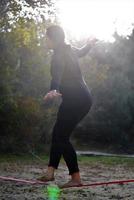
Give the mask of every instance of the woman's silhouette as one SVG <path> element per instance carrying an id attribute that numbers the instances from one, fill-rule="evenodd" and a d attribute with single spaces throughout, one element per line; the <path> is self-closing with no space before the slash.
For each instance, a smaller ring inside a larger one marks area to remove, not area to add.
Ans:
<path id="1" fill-rule="evenodd" d="M 50 90 L 45 96 L 43 100 L 48 101 L 56 97 L 61 96 L 62 100 L 58 110 L 56 122 L 53 128 L 52 135 L 52 139 L 50 152 L 50 156 L 47 170 L 42 177 L 38 178 L 38 180 L 46 181 L 50 181 L 54 180 L 54 172 L 58 167 L 62 155 L 69 170 L 69 175 L 71 175 L 71 180 L 60 187 L 65 187 L 75 185 L 82 185 L 81 181 L 76 152 L 69 140 L 70 136 L 72 132 L 76 126 L 84 117 L 89 111 L 91 107 L 92 103 L 92 98 L 91 93 L 82 75 L 78 62 L 78 58 L 86 55 L 95 43 L 97 40 L 93 39 L 86 45 L 80 49 L 75 48 L 65 43 L 65 35 L 63 30 L 60 26 L 52 25 L 46 30 L 47 44 L 48 48 L 53 50 L 53 53 L 51 63 L 51 77 L 52 75 Z"/>

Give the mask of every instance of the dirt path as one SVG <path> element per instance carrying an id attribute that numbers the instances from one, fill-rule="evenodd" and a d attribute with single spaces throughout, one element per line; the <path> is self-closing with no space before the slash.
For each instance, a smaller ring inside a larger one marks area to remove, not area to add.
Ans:
<path id="1" fill-rule="evenodd" d="M 77 188 L 70 188 L 63 190 L 59 199 L 60 200 L 111 200 L 109 199 L 116 200 L 134 200 L 134 183 L 131 183 L 122 185 L 100 186 L 95 187 Z M 134 167 L 128 167 L 120 165 L 114 167 L 110 166 L 111 167 L 101 164 L 91 164 L 89 163 L 85 165 L 79 164 L 83 183 L 89 183 L 105 181 L 109 181 L 123 179 L 134 179 Z M 26 185 L 14 182 L 5 182 L 0 179 L 0 200 L 46 200 L 48 199 L 46 190 L 45 186 Z M 16 162 L 10 163 L 4 162 L 0 164 L 0 176 L 10 176 L 20 178 L 32 179 L 36 179 L 42 172 L 44 164 L 35 163 L 31 164 L 31 163 Z M 68 170 L 65 163 L 61 163 L 57 171 L 55 177 L 57 179 L 49 184 L 56 184 L 63 183 L 69 180 Z"/>

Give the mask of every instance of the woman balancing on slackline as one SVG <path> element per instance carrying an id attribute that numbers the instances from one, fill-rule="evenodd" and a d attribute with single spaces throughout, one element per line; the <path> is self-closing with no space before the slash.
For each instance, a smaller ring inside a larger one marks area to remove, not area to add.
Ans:
<path id="1" fill-rule="evenodd" d="M 38 178 L 38 180 L 45 181 L 50 181 L 54 180 L 54 172 L 58 167 L 62 155 L 69 170 L 69 175 L 71 175 L 71 180 L 63 185 L 62 184 L 61 188 L 69 186 L 73 186 L 82 185 L 78 166 L 77 157 L 75 150 L 69 140 L 72 132 L 76 126 L 84 117 L 89 111 L 91 107 L 92 103 L 92 99 L 90 91 L 86 84 L 81 72 L 78 61 L 78 57 L 81 57 L 87 54 L 92 47 L 96 43 L 96 39 L 91 40 L 86 46 L 80 49 L 75 48 L 65 43 L 65 35 L 63 30 L 60 26 L 54 25 L 48 28 L 46 32 L 46 38 L 48 48 L 53 50 L 51 65 L 51 72 L 52 78 L 51 82 L 50 91 L 45 95 L 44 100 L 47 101 L 51 100 L 56 97 L 61 96 L 62 97 L 62 101 L 59 108 L 57 115 L 57 119 L 52 132 L 52 141 L 51 145 L 49 162 L 47 170 L 44 173 L 42 177 Z"/>

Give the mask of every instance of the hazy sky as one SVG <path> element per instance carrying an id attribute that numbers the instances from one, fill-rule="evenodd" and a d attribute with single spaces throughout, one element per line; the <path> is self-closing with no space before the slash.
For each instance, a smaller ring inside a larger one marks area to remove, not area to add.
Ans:
<path id="1" fill-rule="evenodd" d="M 87 37 L 91 35 L 93 35 L 101 39 L 107 40 L 111 40 L 112 36 L 113 33 L 115 29 L 117 30 L 119 34 L 124 35 L 131 33 L 132 29 L 132 23 L 134 23 L 134 0 L 58 0 L 57 5 L 59 9 L 59 15 L 60 21 L 65 30 L 67 31 L 73 36 L 77 38 L 83 37 Z"/>

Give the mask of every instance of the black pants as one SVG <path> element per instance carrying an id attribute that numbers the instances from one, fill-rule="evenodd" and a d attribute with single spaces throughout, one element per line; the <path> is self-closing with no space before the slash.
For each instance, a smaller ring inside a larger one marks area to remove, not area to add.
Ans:
<path id="1" fill-rule="evenodd" d="M 74 97 L 69 99 L 63 100 L 59 108 L 57 115 L 57 119 L 53 129 L 52 136 L 52 142 L 50 152 L 50 158 L 48 166 L 51 166 L 57 169 L 62 155 L 67 165 L 69 171 L 69 175 L 73 174 L 75 172 L 79 172 L 77 157 L 76 153 L 72 145 L 69 140 L 70 137 L 72 132 L 78 123 L 81 121 L 91 108 L 92 102 L 91 95 L 90 97 L 88 93 L 88 96 L 81 95 L 80 94 L 81 98 L 76 98 L 77 96 Z"/>

